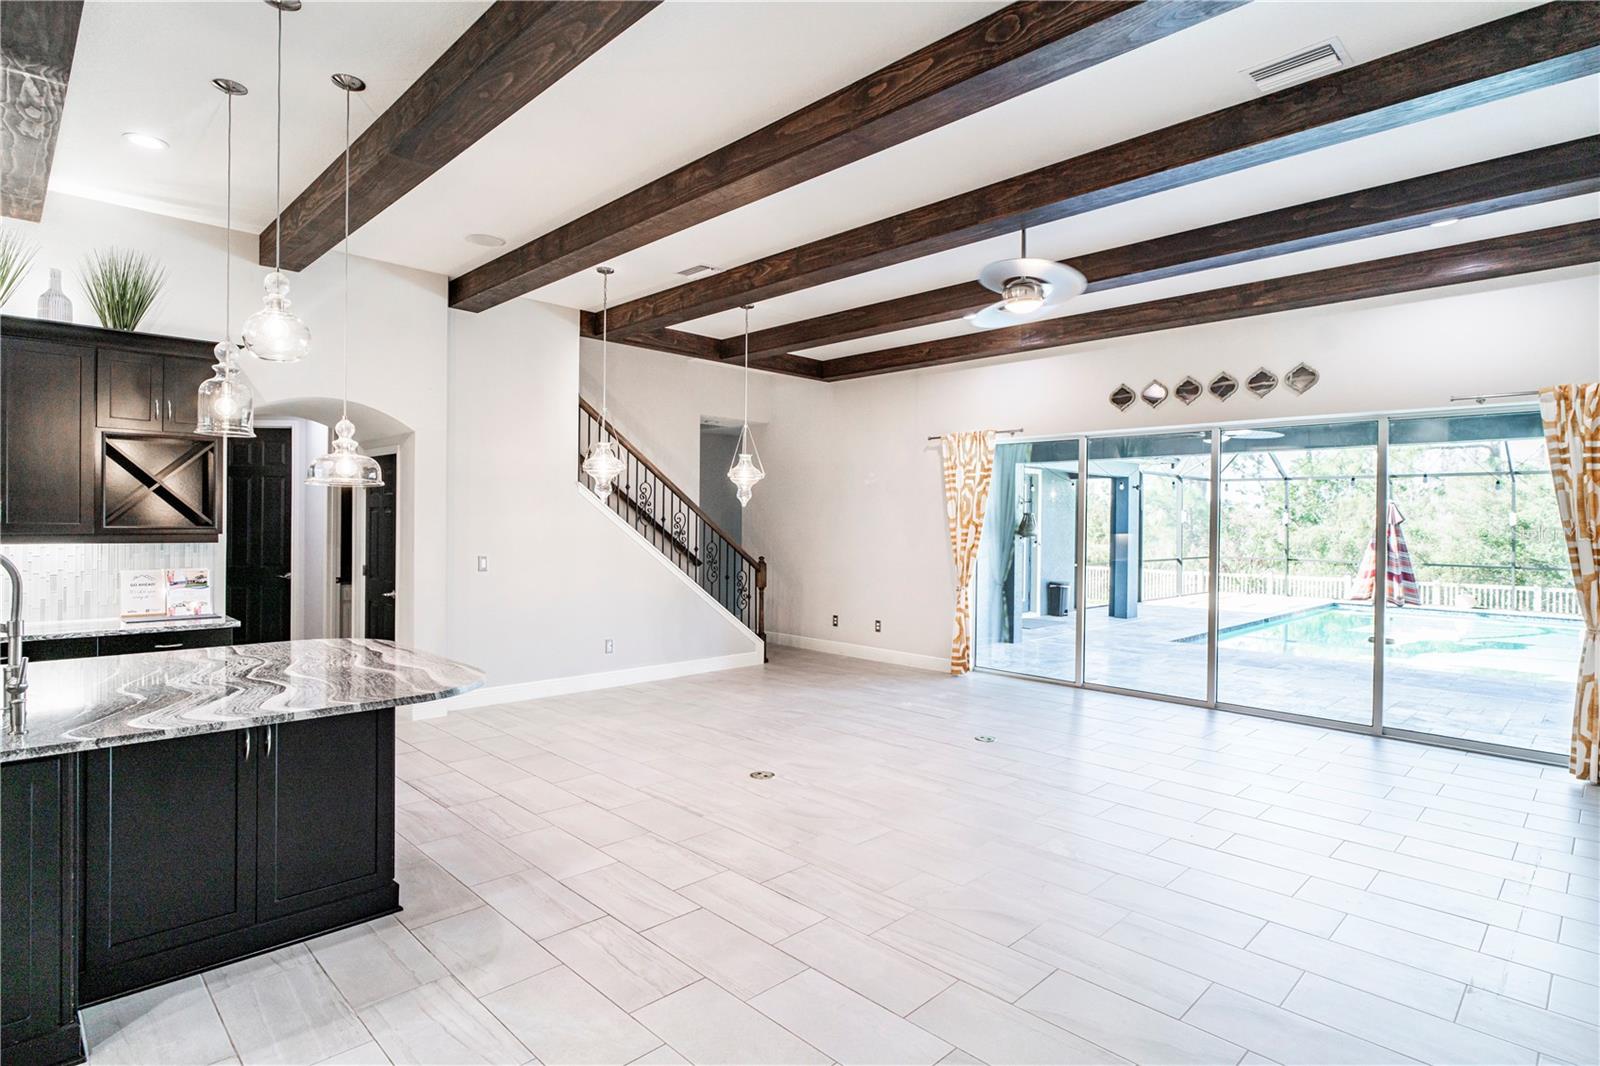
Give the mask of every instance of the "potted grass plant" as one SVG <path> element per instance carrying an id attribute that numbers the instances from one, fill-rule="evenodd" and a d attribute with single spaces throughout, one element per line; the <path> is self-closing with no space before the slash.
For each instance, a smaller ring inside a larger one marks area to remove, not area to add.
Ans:
<path id="1" fill-rule="evenodd" d="M 0 230 L 0 307 L 7 303 L 20 282 L 27 273 L 38 250 L 37 245 L 25 239 L 20 232 L 14 229 Z"/>
<path id="2" fill-rule="evenodd" d="M 92 308 L 103 326 L 114 330 L 134 331 L 160 293 L 165 283 L 165 271 L 155 260 L 141 253 L 112 248 L 91 253 L 84 261 L 79 274 L 80 283 Z"/>

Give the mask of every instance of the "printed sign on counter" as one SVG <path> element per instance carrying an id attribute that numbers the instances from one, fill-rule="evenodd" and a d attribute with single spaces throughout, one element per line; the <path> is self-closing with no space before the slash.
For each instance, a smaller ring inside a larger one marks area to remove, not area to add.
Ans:
<path id="1" fill-rule="evenodd" d="M 208 567 L 172 569 L 120 570 L 120 594 L 121 618 L 129 621 L 163 619 L 215 617 Z"/>

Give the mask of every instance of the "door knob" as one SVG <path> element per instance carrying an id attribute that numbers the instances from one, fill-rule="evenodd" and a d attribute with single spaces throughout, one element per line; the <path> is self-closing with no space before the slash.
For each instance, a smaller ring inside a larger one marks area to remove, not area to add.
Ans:
<path id="1" fill-rule="evenodd" d="M 396 591 L 389 591 L 381 594 L 383 598 L 394 599 L 396 595 Z"/>
<path id="2" fill-rule="evenodd" d="M 289 579 L 292 575 L 292 571 L 290 572 L 285 572 L 280 574 L 279 577 L 283 579 Z"/>

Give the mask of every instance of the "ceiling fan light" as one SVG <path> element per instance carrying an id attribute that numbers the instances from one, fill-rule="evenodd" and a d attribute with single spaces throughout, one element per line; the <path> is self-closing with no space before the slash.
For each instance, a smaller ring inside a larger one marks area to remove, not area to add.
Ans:
<path id="1" fill-rule="evenodd" d="M 1019 277 L 1008 280 L 1003 288 L 1001 304 L 1007 312 L 1017 315 L 1026 315 L 1036 312 L 1044 306 L 1046 298 L 1045 286 L 1039 280 L 1029 277 Z"/>

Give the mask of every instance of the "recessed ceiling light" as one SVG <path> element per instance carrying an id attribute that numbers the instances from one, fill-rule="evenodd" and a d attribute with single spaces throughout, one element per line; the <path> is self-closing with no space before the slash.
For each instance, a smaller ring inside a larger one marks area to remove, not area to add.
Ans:
<path id="1" fill-rule="evenodd" d="M 1431 228 L 1439 228 L 1453 225 L 1461 220 L 1458 218 L 1451 217 L 1437 220 L 1429 224 Z"/>
<path id="2" fill-rule="evenodd" d="M 484 247 L 501 247 L 507 243 L 505 239 L 495 235 L 483 233 L 471 233 L 464 238 L 469 243 Z"/>
<path id="3" fill-rule="evenodd" d="M 136 146 L 148 150 L 155 151 L 166 150 L 169 146 L 167 141 L 150 134 L 129 131 L 122 134 L 123 139 Z"/>

